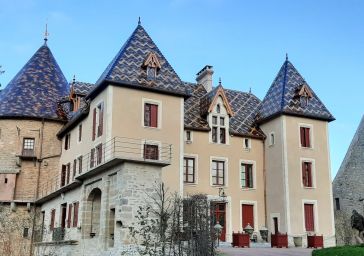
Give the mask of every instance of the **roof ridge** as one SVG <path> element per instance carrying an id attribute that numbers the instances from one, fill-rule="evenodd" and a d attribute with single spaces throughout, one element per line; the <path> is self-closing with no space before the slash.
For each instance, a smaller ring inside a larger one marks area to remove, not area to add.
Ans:
<path id="1" fill-rule="evenodd" d="M 287 68 L 288 60 L 286 60 L 284 64 L 284 70 L 283 85 L 282 93 L 281 102 L 281 111 L 283 111 L 284 107 L 285 90 L 286 88 L 287 72 Z"/>

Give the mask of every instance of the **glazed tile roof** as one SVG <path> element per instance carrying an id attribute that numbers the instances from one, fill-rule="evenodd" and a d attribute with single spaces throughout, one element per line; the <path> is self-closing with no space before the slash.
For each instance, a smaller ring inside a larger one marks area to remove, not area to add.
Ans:
<path id="1" fill-rule="evenodd" d="M 91 83 L 82 82 L 78 81 L 73 82 L 75 83 L 71 83 L 69 84 L 70 88 L 73 84 L 74 87 L 74 90 L 75 94 L 83 96 L 87 95 L 88 93 L 95 85 Z"/>
<path id="2" fill-rule="evenodd" d="M 318 97 L 309 86 L 290 61 L 286 60 L 281 68 L 263 100 L 263 101 L 259 110 L 258 121 L 261 122 L 280 114 L 285 114 L 296 115 L 311 118 L 321 119 L 322 120 L 332 121 L 335 119 Z M 301 104 L 301 100 L 298 93 L 305 84 L 312 94 L 312 97 L 308 99 L 308 103 L 306 106 Z"/>
<path id="3" fill-rule="evenodd" d="M 68 83 L 48 46 L 44 43 L 37 51 L 26 64 L 0 93 L 0 118 L 13 117 L 43 118 L 47 119 L 64 120 L 65 116 L 63 109 L 59 106 L 58 102 L 61 98 L 69 93 Z"/>
<path id="4" fill-rule="evenodd" d="M 232 109 L 234 116 L 230 118 L 230 133 L 235 135 L 259 137 L 264 137 L 263 133 L 255 124 L 255 120 L 261 101 L 256 96 L 251 93 L 247 93 L 228 89 L 224 89 L 224 92 Z M 185 83 L 186 87 L 188 87 L 192 96 L 185 101 L 185 120 L 184 120 L 186 129 L 203 130 L 210 130 L 210 128 L 206 118 L 201 115 L 201 107 L 205 105 L 200 103 L 200 101 L 208 98 L 214 97 L 214 93 L 218 87 L 216 87 L 208 93 L 203 86 L 204 85 L 189 83 Z"/>
<path id="5" fill-rule="evenodd" d="M 186 89 L 183 83 L 161 52 L 142 26 L 139 24 L 132 34 L 108 66 L 96 83 L 98 87 L 104 82 L 111 82 L 123 85 L 127 85 L 133 87 L 142 88 L 175 94 L 186 95 Z M 147 80 L 146 69 L 143 65 L 150 53 L 154 53 L 157 57 L 160 65 L 161 66 L 155 80 Z"/>

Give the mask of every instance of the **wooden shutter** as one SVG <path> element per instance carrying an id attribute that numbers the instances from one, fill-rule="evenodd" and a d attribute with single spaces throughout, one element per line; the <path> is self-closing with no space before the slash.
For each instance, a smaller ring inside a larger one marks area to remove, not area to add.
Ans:
<path id="1" fill-rule="evenodd" d="M 74 210 L 73 223 L 73 227 L 77 227 L 78 223 L 78 214 L 79 206 L 79 202 L 75 202 L 74 205 Z"/>
<path id="2" fill-rule="evenodd" d="M 310 147 L 310 128 L 306 128 L 304 129 L 305 133 L 305 145 L 306 147 Z"/>
<path id="3" fill-rule="evenodd" d="M 252 227 L 254 228 L 254 207 L 253 205 L 243 204 L 242 207 L 242 223 L 243 227 L 241 228 L 245 228 L 248 224 Z"/>
<path id="4" fill-rule="evenodd" d="M 61 187 L 65 185 L 66 177 L 66 165 L 62 165 L 61 176 Z"/>
<path id="5" fill-rule="evenodd" d="M 96 118 L 97 112 L 96 108 L 94 108 L 93 113 L 93 120 L 92 135 L 92 140 L 95 140 L 96 134 Z"/>
<path id="6" fill-rule="evenodd" d="M 69 204 L 68 212 L 67 227 L 68 228 L 72 227 L 71 226 L 72 212 L 72 204 Z"/>
<path id="7" fill-rule="evenodd" d="M 93 168 L 94 167 L 95 157 L 95 149 L 93 148 L 91 149 L 90 158 L 90 168 Z"/>
<path id="8" fill-rule="evenodd" d="M 77 163 L 77 159 L 74 159 L 73 168 L 73 180 L 76 175 Z"/>
<path id="9" fill-rule="evenodd" d="M 305 223 L 306 231 L 314 231 L 314 205 L 312 204 L 304 204 L 305 219 Z"/>
<path id="10" fill-rule="evenodd" d="M 305 132 L 304 127 L 300 127 L 300 136 L 301 146 L 304 147 L 305 145 Z"/>
<path id="11" fill-rule="evenodd" d="M 79 127 L 79 136 L 78 141 L 80 142 L 82 139 L 82 124 L 80 124 Z"/>
<path id="12" fill-rule="evenodd" d="M 158 127 L 158 105 L 151 104 L 150 107 L 151 111 L 151 115 L 150 126 L 153 127 Z"/>
<path id="13" fill-rule="evenodd" d="M 306 162 L 302 162 L 302 178 L 303 186 L 307 186 L 307 182 L 306 169 Z"/>
<path id="14" fill-rule="evenodd" d="M 102 135 L 103 133 L 103 123 L 104 107 L 104 103 L 102 102 L 99 106 L 99 120 L 98 133 L 98 137 Z"/>
<path id="15" fill-rule="evenodd" d="M 70 163 L 68 163 L 67 166 L 67 184 L 69 184 L 70 180 Z"/>
<path id="16" fill-rule="evenodd" d="M 312 164 L 311 162 L 307 162 L 307 183 L 308 187 L 312 187 Z"/>
<path id="17" fill-rule="evenodd" d="M 55 209 L 53 209 L 51 210 L 51 214 L 50 229 L 53 230 L 54 229 L 55 219 Z"/>

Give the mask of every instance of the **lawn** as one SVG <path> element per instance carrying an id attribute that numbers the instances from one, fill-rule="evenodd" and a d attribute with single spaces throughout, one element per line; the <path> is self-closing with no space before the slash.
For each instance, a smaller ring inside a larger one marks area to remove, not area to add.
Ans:
<path id="1" fill-rule="evenodd" d="M 314 250 L 312 253 L 312 256 L 360 256 L 364 255 L 364 245 L 358 245 L 356 246 L 344 246 L 329 248 L 322 249 L 318 250 Z"/>

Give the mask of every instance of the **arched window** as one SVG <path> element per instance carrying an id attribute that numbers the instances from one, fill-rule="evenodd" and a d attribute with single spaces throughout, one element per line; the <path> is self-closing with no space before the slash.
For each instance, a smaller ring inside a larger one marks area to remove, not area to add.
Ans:
<path id="1" fill-rule="evenodd" d="M 220 104 L 217 104 L 216 108 L 216 112 L 219 113 L 220 113 L 221 109 L 220 108 Z"/>

